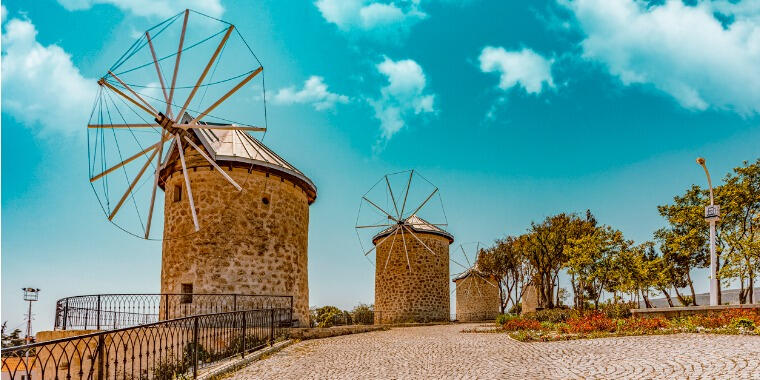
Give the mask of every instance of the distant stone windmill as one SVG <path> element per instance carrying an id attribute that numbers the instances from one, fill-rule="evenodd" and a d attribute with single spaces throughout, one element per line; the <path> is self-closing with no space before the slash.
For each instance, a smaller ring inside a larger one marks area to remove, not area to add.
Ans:
<path id="1" fill-rule="evenodd" d="M 463 322 L 492 320 L 500 313 L 500 297 L 497 279 L 485 273 L 478 268 L 478 259 L 481 252 L 481 243 L 462 243 L 455 252 L 460 253 L 467 265 L 466 267 L 453 257 L 460 255 L 452 255 L 451 262 L 465 269 L 461 272 L 452 274 L 452 281 L 455 285 L 456 298 L 456 320 Z M 470 252 L 475 251 L 474 255 Z M 470 256 L 474 256 L 471 260 Z"/>
<path id="2" fill-rule="evenodd" d="M 91 184 L 109 221 L 131 234 L 147 239 L 164 239 L 160 289 L 164 293 L 235 293 L 294 296 L 294 316 L 304 322 L 308 319 L 307 247 L 309 205 L 316 199 L 316 188 L 312 181 L 248 132 L 266 132 L 266 108 L 262 65 L 234 25 L 187 9 L 146 31 L 98 81 L 100 88 L 88 126 Z M 158 190 L 164 190 L 164 223 L 155 227 L 152 222 Z M 248 122 L 234 122 L 231 118 L 245 118 Z"/>
<path id="3" fill-rule="evenodd" d="M 365 256 L 375 251 L 375 323 L 386 323 L 436 321 L 448 320 L 450 308 L 449 279 L 449 246 L 455 238 L 442 228 L 448 225 L 438 189 L 414 170 L 385 175 L 362 197 L 357 218 L 356 231 Z"/>

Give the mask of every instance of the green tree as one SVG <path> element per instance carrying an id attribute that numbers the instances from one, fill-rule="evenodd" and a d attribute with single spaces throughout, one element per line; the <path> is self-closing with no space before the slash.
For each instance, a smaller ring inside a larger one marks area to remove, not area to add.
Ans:
<path id="1" fill-rule="evenodd" d="M 2 323 L 1 330 L 1 342 L 2 348 L 6 348 L 24 345 L 24 340 L 21 336 L 21 330 L 17 328 L 12 331 L 8 334 L 6 333 L 7 327 L 7 321 Z"/>

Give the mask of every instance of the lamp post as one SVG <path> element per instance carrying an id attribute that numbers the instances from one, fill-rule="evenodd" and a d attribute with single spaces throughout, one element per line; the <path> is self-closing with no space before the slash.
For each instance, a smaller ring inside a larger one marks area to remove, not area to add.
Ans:
<path id="1" fill-rule="evenodd" d="M 21 289 L 24 293 L 24 300 L 29 302 L 29 305 L 27 319 L 27 323 L 26 344 L 31 344 L 32 337 L 31 336 L 32 307 L 32 302 L 36 301 L 38 300 L 38 296 L 40 289 L 38 288 L 27 287 Z"/>
<path id="2" fill-rule="evenodd" d="M 716 223 L 720 218 L 720 206 L 714 204 L 713 191 L 709 172 L 705 164 L 705 158 L 699 157 L 696 161 L 704 170 L 706 174 L 709 188 L 710 200 L 710 205 L 705 207 L 705 220 L 709 222 L 709 235 L 710 257 L 710 306 L 718 306 L 718 294 L 719 280 L 717 274 L 716 232 Z"/>

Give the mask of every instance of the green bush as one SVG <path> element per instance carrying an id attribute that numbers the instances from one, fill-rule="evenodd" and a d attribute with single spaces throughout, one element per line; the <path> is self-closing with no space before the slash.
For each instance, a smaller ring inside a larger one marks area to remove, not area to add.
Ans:
<path id="1" fill-rule="evenodd" d="M 373 305 L 360 304 L 351 311 L 353 322 L 357 324 L 374 324 L 374 316 Z"/>
<path id="2" fill-rule="evenodd" d="M 508 320 L 515 318 L 517 318 L 515 316 L 507 314 L 499 314 L 496 318 L 496 324 L 501 325 L 505 324 Z"/>
<path id="3" fill-rule="evenodd" d="M 522 310 L 521 303 L 517 303 L 510 308 L 508 312 L 510 314 L 520 314 Z"/>
<path id="4" fill-rule="evenodd" d="M 629 309 L 639 308 L 637 302 L 625 302 L 617 303 L 607 302 L 600 305 L 599 310 L 605 314 L 609 318 L 629 318 L 632 314 Z"/>
<path id="5" fill-rule="evenodd" d="M 345 325 L 352 324 L 352 318 L 350 313 L 342 310 L 334 306 L 324 306 L 316 309 L 312 312 L 313 318 L 318 328 L 319 327 L 330 327 L 338 325 Z"/>
<path id="6" fill-rule="evenodd" d="M 735 318 L 731 323 L 731 327 L 734 328 L 741 328 L 749 330 L 754 330 L 755 328 L 755 324 L 753 320 L 745 317 L 738 317 L 740 318 Z"/>

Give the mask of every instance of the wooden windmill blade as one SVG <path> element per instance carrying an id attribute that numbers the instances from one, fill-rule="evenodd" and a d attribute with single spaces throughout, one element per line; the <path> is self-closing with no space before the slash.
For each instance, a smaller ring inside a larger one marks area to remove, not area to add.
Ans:
<path id="1" fill-rule="evenodd" d="M 266 132 L 266 119 L 261 123 L 243 123 L 230 120 L 211 114 L 224 109 L 224 105 L 261 78 L 263 67 L 243 39 L 232 24 L 189 10 L 185 10 L 147 30 L 105 73 L 98 81 L 100 89 L 87 126 L 90 157 L 90 183 L 109 221 L 128 233 L 147 239 L 156 238 L 154 218 L 158 190 L 166 191 L 167 182 L 174 172 L 182 177 L 182 196 L 177 196 L 188 208 L 187 214 L 193 233 L 203 229 L 202 216 L 212 211 L 198 207 L 194 172 L 204 167 L 217 172 L 233 192 L 243 192 L 245 185 L 226 172 L 234 166 L 251 169 L 257 162 L 282 167 L 299 177 L 299 172 L 247 133 L 252 132 Z M 232 58 L 225 58 L 224 52 L 233 49 L 233 45 L 243 50 L 245 55 L 228 53 Z M 210 32 L 209 25 L 216 24 L 224 27 L 216 33 Z M 204 27 L 194 26 L 204 22 Z M 206 48 L 214 49 L 204 54 Z"/>

